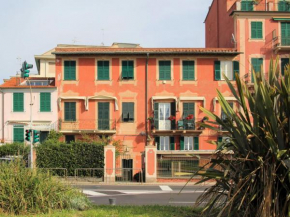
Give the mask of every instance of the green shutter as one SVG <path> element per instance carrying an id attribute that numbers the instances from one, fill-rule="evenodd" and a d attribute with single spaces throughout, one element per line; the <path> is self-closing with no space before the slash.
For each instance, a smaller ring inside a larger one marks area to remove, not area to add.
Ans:
<path id="1" fill-rule="evenodd" d="M 262 39 L 263 37 L 262 22 L 251 22 L 251 38 L 254 39 Z"/>
<path id="2" fill-rule="evenodd" d="M 253 10 L 254 6 L 253 8 L 254 1 L 250 0 L 243 0 L 241 3 L 241 10 L 244 11 L 253 11 Z"/>
<path id="3" fill-rule="evenodd" d="M 185 119 L 188 115 L 193 114 L 191 115 L 195 115 L 195 103 L 183 103 L 183 119 Z"/>
<path id="4" fill-rule="evenodd" d="M 22 126 L 14 126 L 13 131 L 13 141 L 16 142 L 24 142 L 24 127 Z"/>
<path id="5" fill-rule="evenodd" d="M 76 61 L 64 61 L 64 80 L 76 80 Z"/>
<path id="6" fill-rule="evenodd" d="M 289 58 L 281 58 L 281 73 L 283 77 L 286 69 L 284 68 L 288 65 L 289 68 Z"/>
<path id="7" fill-rule="evenodd" d="M 170 150 L 175 150 L 175 138 L 174 137 L 170 137 Z"/>
<path id="8" fill-rule="evenodd" d="M 236 73 L 238 74 L 237 76 L 239 76 L 239 63 L 238 61 L 233 61 L 233 77 L 235 81 L 236 77 Z"/>
<path id="9" fill-rule="evenodd" d="M 158 103 L 154 103 L 154 123 L 155 129 L 157 129 L 158 131 L 159 127 L 159 104 Z"/>
<path id="10" fill-rule="evenodd" d="M 195 80 L 195 65 L 194 61 L 183 61 L 183 80 Z"/>
<path id="11" fill-rule="evenodd" d="M 290 11 L 290 2 L 280 0 L 279 4 L 278 5 L 278 11 Z"/>
<path id="12" fill-rule="evenodd" d="M 134 62 L 132 61 L 128 61 L 128 67 L 127 65 L 128 69 L 128 78 L 133 79 L 134 79 Z"/>
<path id="13" fill-rule="evenodd" d="M 76 103 L 74 102 L 65 102 L 64 105 L 65 109 L 64 113 L 65 111 L 65 121 L 76 121 Z"/>
<path id="14" fill-rule="evenodd" d="M 263 65 L 263 59 L 261 58 L 252 58 L 251 63 L 252 61 L 252 77 L 251 75 L 252 79 L 252 83 L 254 80 L 253 75 L 253 71 L 254 69 L 255 73 L 259 73 L 261 72 L 261 68 Z"/>
<path id="15" fill-rule="evenodd" d="M 51 93 L 40 93 L 40 111 L 43 112 L 50 112 L 51 110 Z"/>
<path id="16" fill-rule="evenodd" d="M 172 102 L 171 104 L 170 102 L 171 110 L 171 116 L 176 116 L 176 102 Z M 171 123 L 171 129 L 174 130 L 176 126 L 176 120 L 172 120 Z"/>
<path id="17" fill-rule="evenodd" d="M 171 61 L 159 61 L 159 80 L 171 80 Z"/>
<path id="18" fill-rule="evenodd" d="M 218 137 L 218 141 L 219 143 L 222 142 L 222 137 Z"/>
<path id="19" fill-rule="evenodd" d="M 215 61 L 214 63 L 215 69 L 214 67 L 215 71 L 214 69 L 215 76 L 215 80 L 221 80 L 221 70 L 220 61 Z"/>
<path id="20" fill-rule="evenodd" d="M 284 46 L 289 46 L 290 44 L 290 23 L 284 22 L 285 23 L 281 23 L 281 45 Z"/>
<path id="21" fill-rule="evenodd" d="M 194 137 L 194 150 L 199 150 L 199 137 Z"/>
<path id="22" fill-rule="evenodd" d="M 13 111 L 16 112 L 23 112 L 24 110 L 24 93 L 13 93 Z"/>
<path id="23" fill-rule="evenodd" d="M 127 61 L 122 61 L 122 79 L 126 79 L 128 76 L 127 65 Z"/>
<path id="24" fill-rule="evenodd" d="M 160 150 L 160 137 L 155 137 L 155 142 L 157 146 L 157 150 Z"/>
<path id="25" fill-rule="evenodd" d="M 110 121 L 109 117 L 110 115 L 109 106 L 109 102 L 99 102 L 98 105 L 98 129 L 101 130 L 109 130 L 110 128 Z"/>
<path id="26" fill-rule="evenodd" d="M 134 79 L 134 61 L 122 61 L 122 79 Z"/>
<path id="27" fill-rule="evenodd" d="M 184 150 L 184 137 L 180 137 L 180 150 Z"/>

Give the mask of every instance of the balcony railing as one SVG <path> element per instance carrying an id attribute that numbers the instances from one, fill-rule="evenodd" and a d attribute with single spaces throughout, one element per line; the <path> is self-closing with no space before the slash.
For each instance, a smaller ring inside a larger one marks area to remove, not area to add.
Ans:
<path id="1" fill-rule="evenodd" d="M 175 120 L 167 121 L 167 124 L 163 122 L 165 121 L 159 121 L 151 122 L 151 130 L 165 131 L 176 130 L 202 130 L 199 125 L 200 124 L 196 124 L 199 123 L 203 120 L 199 118 L 199 119 L 194 118 L 189 120 L 187 119 L 181 119 L 177 121 Z"/>
<path id="2" fill-rule="evenodd" d="M 78 119 L 76 120 L 60 120 L 59 123 L 59 130 L 64 131 L 76 131 L 74 130 L 83 131 L 115 131 L 116 129 L 116 121 L 113 119 L 97 119 L 93 120 L 85 119 Z"/>
<path id="3" fill-rule="evenodd" d="M 286 1 L 280 1 L 279 3 L 275 3 L 271 2 L 265 3 L 263 2 L 259 3 L 255 1 L 240 1 L 242 0 L 238 1 L 231 7 L 230 11 L 271 11 L 290 12 L 290 3 Z"/>

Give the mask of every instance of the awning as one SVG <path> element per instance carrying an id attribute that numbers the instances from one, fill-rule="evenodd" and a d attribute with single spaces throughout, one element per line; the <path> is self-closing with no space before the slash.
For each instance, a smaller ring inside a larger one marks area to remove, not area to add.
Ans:
<path id="1" fill-rule="evenodd" d="M 68 97 L 59 97 L 58 100 L 58 107 L 60 111 L 61 107 L 61 100 L 64 99 L 64 100 L 67 99 L 75 99 L 82 100 L 86 101 L 86 97 L 74 96 L 70 96 Z"/>
<path id="2" fill-rule="evenodd" d="M 151 100 L 152 102 L 152 110 L 154 110 L 154 99 L 155 101 L 158 100 L 168 100 L 166 99 L 174 100 L 176 103 L 177 101 L 177 97 L 171 96 L 152 96 Z M 176 110 L 178 111 L 177 103 L 176 104 Z"/>
<path id="3" fill-rule="evenodd" d="M 289 21 L 290 23 L 290 18 L 289 17 L 285 18 L 281 17 L 273 17 L 273 20 L 276 21 Z"/>
<path id="4" fill-rule="evenodd" d="M 108 96 L 98 95 L 100 96 L 91 96 L 86 98 L 86 101 L 85 106 L 86 110 L 89 110 L 89 105 L 88 101 L 91 100 L 114 100 L 115 102 L 115 111 L 116 111 L 120 110 L 118 108 L 118 101 L 116 97 Z"/>
<path id="5" fill-rule="evenodd" d="M 182 101 L 203 101 L 203 106 L 205 109 L 206 105 L 206 101 L 205 97 L 191 96 L 193 97 L 179 97 L 179 102 Z"/>
<path id="6" fill-rule="evenodd" d="M 224 97 L 226 101 L 235 101 L 238 100 L 234 97 Z M 213 100 L 213 108 L 215 112 L 216 110 L 216 101 L 218 101 L 218 99 L 216 96 Z"/>

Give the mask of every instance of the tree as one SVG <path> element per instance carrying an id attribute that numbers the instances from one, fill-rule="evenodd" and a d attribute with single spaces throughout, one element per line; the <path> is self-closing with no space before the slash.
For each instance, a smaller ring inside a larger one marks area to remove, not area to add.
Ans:
<path id="1" fill-rule="evenodd" d="M 240 108 L 236 113 L 218 90 L 218 99 L 223 111 L 228 119 L 233 121 L 224 122 L 216 115 L 202 107 L 201 110 L 211 119 L 202 126 L 218 131 L 218 125 L 223 126 L 229 133 L 229 139 L 217 143 L 216 158 L 211 160 L 209 164 L 202 168 L 196 173 L 204 177 L 200 183 L 213 179 L 217 182 L 209 188 L 198 198 L 197 205 L 205 204 L 203 211 L 204 216 L 216 213 L 216 216 L 290 216 L 290 149 L 289 151 L 290 142 L 289 138 L 290 132 L 290 70 L 288 65 L 283 78 L 281 75 L 278 65 L 278 57 L 275 64 L 271 60 L 268 79 L 266 80 L 263 73 L 254 73 L 254 92 L 250 92 L 246 84 L 236 75 L 236 81 L 237 91 L 227 78 L 225 78 Z"/>

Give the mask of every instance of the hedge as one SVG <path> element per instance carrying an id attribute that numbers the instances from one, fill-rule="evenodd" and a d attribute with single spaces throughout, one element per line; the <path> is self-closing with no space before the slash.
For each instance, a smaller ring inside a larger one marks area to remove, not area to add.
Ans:
<path id="1" fill-rule="evenodd" d="M 0 146 L 0 157 L 11 156 L 23 156 L 24 158 L 27 157 L 27 156 L 30 151 L 30 147 L 26 145 L 23 143 L 19 143 L 15 142 L 10 144 L 8 143 Z"/>
<path id="2" fill-rule="evenodd" d="M 104 168 L 104 147 L 102 142 L 75 142 L 67 144 L 65 143 L 53 143 L 49 140 L 44 143 L 39 145 L 36 149 L 37 157 L 36 161 L 37 167 L 42 168 L 66 168 L 69 176 L 74 175 L 74 170 L 77 168 Z"/>

